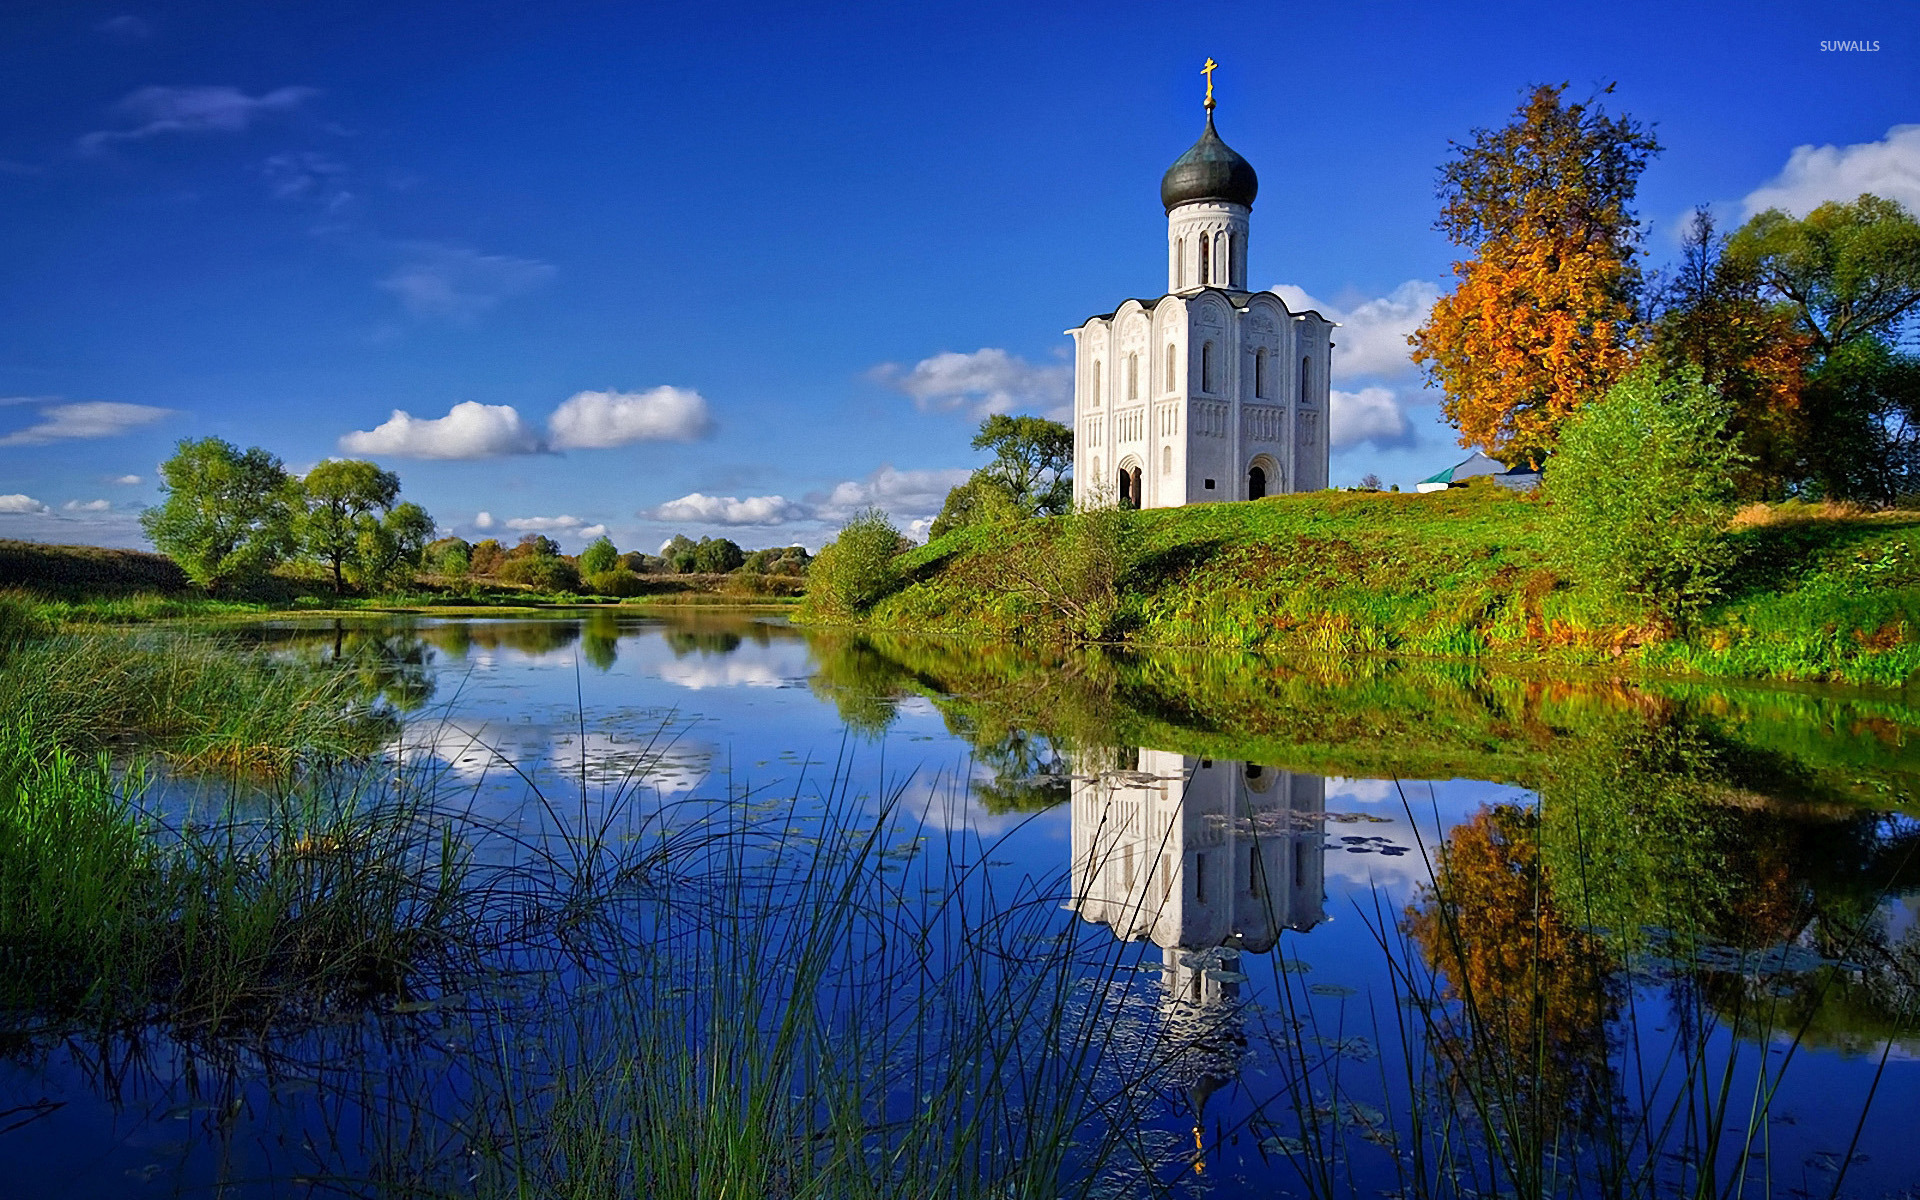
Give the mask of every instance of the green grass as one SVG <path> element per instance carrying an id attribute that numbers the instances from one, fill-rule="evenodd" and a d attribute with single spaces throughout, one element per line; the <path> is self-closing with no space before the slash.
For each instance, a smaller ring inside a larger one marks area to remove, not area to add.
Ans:
<path id="1" fill-rule="evenodd" d="M 1131 514 L 1126 520 L 1129 566 L 1119 581 L 1120 603 L 1110 639 L 1131 646 L 1340 656 L 1389 654 L 1516 661 L 1535 659 L 1629 670 L 1894 686 L 1904 684 L 1920 666 L 1920 514 L 1869 515 L 1785 509 L 1786 518 L 1733 532 L 1742 558 L 1723 595 L 1684 640 L 1630 599 L 1581 586 L 1556 569 L 1546 549 L 1541 500 L 1485 485 L 1425 495 L 1326 492 Z M 1009 565 L 1063 552 L 1064 518 L 964 529 L 900 557 L 908 582 L 864 615 L 868 629 L 1023 641 L 1072 640 L 1076 630 L 1041 597 L 1009 585 Z M 802 606 L 799 619 L 821 619 Z"/>

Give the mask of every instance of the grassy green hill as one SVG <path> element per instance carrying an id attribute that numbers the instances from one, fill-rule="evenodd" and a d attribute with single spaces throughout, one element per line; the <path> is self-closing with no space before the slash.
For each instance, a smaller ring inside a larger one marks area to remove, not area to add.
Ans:
<path id="1" fill-rule="evenodd" d="M 1546 659 L 1730 676 L 1903 684 L 1920 664 L 1920 512 L 1866 513 L 1798 503 L 1747 510 L 1734 524 L 1741 559 L 1724 596 L 1685 639 L 1645 614 L 1632 599 L 1577 585 L 1549 560 L 1540 501 L 1487 485 L 1424 495 L 1327 492 L 1128 514 L 1119 520 L 1123 567 L 1107 638 L 1133 645 L 1333 654 L 1382 653 L 1497 659 Z M 1047 642 L 1070 636 L 1061 594 L 1086 583 L 1062 565 L 1079 553 L 1071 518 L 963 529 L 900 557 L 906 585 L 864 614 L 863 625 L 882 630 Z M 810 604 L 801 619 L 830 619 Z"/>

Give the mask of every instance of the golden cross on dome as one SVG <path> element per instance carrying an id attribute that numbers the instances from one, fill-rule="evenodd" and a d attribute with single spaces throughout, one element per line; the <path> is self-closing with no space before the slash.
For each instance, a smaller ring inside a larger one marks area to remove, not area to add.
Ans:
<path id="1" fill-rule="evenodd" d="M 1201 73 L 1206 76 L 1206 86 L 1205 107 L 1210 112 L 1215 106 L 1213 94 L 1213 85 L 1212 72 L 1217 69 L 1218 64 L 1208 56 Z"/>

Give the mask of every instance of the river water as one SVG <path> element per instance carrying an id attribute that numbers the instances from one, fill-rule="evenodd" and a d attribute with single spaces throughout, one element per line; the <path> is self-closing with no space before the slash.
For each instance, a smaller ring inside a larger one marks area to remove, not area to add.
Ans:
<path id="1" fill-rule="evenodd" d="M 1918 709 L 1897 695 L 1511 674 L 1455 664 L 1265 662 L 1218 656 L 1121 658 L 805 632 L 752 612 L 648 616 L 600 613 L 539 619 L 404 618 L 270 623 L 244 635 L 275 654 L 359 668 L 398 720 L 380 761 L 474 818 L 474 861 L 510 865 L 585 829 L 638 843 L 753 827 L 762 861 L 876 827 L 880 905 L 911 910 L 850 933 L 836 1014 L 878 1002 L 859 988 L 912 992 L 901 962 L 956 963 L 991 923 L 997 952 L 1060 964 L 1067 1026 L 1103 1049 L 1099 1063 L 1036 1068 L 1086 1121 L 1056 1194 L 1371 1195 L 1917 1195 L 1920 1155 L 1908 1129 L 1920 1103 L 1920 868 Z M 426 990 L 418 998 L 300 1032 L 211 1042 L 59 1032 L 16 1036 L 0 1077 L 0 1154 L 13 1196 L 406 1194 L 487 1187 L 475 1119 L 430 1120 L 437 1109 L 469 1111 L 492 1083 L 465 1058 L 486 1031 L 470 1009 Z M 741 913 L 641 918 L 634 935 L 662 946 L 673 923 L 702 957 L 772 953 L 741 920 L 804 938 L 789 913 L 723 890 L 686 908 L 742 902 Z M 573 1035 L 521 1029 L 521 1064 L 521 1100 L 552 1083 L 541 1053 Z M 162 802 L 190 811 L 228 802 L 219 781 L 175 779 Z M 593 960 L 570 959 L 568 996 L 595 994 Z M 1012 990 L 1034 963 L 967 973 Z M 930 1103 L 909 1087 L 881 1095 L 887 1110 Z M 993 1030 L 956 1046 L 991 1055 Z M 924 946 L 888 938 L 911 923 Z"/>

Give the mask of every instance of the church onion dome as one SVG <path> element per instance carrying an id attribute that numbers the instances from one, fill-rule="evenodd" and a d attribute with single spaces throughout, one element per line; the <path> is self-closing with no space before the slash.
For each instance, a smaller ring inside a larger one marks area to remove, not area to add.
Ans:
<path id="1" fill-rule="evenodd" d="M 1257 175 L 1251 164 L 1219 138 L 1209 111 L 1206 127 L 1199 140 L 1175 161 L 1163 176 L 1161 194 L 1164 207 L 1170 212 L 1179 205 L 1202 200 L 1224 201 L 1250 208 L 1258 191 Z"/>

